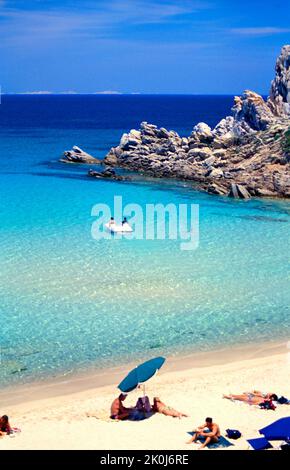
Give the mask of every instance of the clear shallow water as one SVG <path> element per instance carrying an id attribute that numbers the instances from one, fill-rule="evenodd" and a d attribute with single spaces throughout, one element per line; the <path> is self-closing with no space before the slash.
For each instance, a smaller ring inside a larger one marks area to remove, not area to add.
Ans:
<path id="1" fill-rule="evenodd" d="M 193 124 L 201 120 L 211 120 L 212 126 L 227 113 L 232 101 L 230 97 L 4 97 L 0 109 L 1 166 L 0 171 L 0 273 L 1 383 L 19 382 L 67 372 L 92 365 L 104 366 L 160 354 L 172 354 L 182 351 L 207 350 L 239 343 L 289 338 L 289 220 L 290 204 L 286 201 L 235 201 L 196 192 L 184 185 L 167 182 L 163 184 L 148 182 L 120 183 L 89 180 L 85 175 L 88 168 L 57 163 L 59 153 L 75 144 L 98 156 L 103 156 L 111 146 L 117 144 L 122 133 L 145 119 L 177 130 L 184 135 L 189 134 Z M 195 203 L 200 205 L 200 246 L 195 252 L 181 251 L 179 241 L 102 240 L 97 242 L 91 238 L 92 206 L 101 201 L 113 206 L 113 195 L 123 195 L 124 204 L 134 202 L 143 206 L 147 203 Z"/>

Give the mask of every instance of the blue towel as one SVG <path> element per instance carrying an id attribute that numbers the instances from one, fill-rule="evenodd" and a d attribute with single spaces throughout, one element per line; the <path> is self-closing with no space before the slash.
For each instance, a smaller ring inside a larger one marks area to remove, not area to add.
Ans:
<path id="1" fill-rule="evenodd" d="M 216 442 L 209 443 L 207 446 L 207 447 L 212 449 L 217 448 L 226 448 L 234 445 L 224 437 L 222 436 L 220 436 L 219 441 L 215 443 Z M 203 436 L 201 436 L 198 439 L 202 444 L 206 438 Z M 192 436 L 193 436 L 194 432 L 187 432 Z"/>
<path id="2" fill-rule="evenodd" d="M 147 413 L 142 411 L 136 410 L 135 410 L 131 412 L 128 418 L 128 420 L 133 421 L 139 421 L 150 418 L 154 413 L 153 412 L 149 412 Z"/>
<path id="3" fill-rule="evenodd" d="M 247 440 L 247 441 L 251 446 L 254 450 L 263 450 L 268 449 L 273 447 L 268 440 L 262 437 L 263 438 L 258 438 Z"/>

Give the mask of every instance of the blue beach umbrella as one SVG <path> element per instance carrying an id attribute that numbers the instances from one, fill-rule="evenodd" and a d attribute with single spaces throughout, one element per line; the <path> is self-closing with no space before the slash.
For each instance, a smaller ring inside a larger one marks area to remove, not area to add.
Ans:
<path id="1" fill-rule="evenodd" d="M 165 361 L 165 358 L 161 357 L 156 357 L 141 364 L 133 369 L 129 373 L 122 381 L 118 386 L 118 387 L 123 393 L 127 393 L 133 390 L 139 386 L 137 385 L 143 384 L 156 374 L 157 371 L 161 368 Z"/>
<path id="2" fill-rule="evenodd" d="M 290 440 L 290 417 L 285 417 L 280 419 L 279 419 L 273 423 L 259 430 L 260 434 L 264 435 L 267 440 L 286 440 L 286 441 Z"/>

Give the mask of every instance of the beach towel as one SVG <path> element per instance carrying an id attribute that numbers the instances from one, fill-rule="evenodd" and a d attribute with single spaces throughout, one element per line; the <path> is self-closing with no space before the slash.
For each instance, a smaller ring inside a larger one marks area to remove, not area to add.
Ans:
<path id="1" fill-rule="evenodd" d="M 263 438 L 260 438 L 250 439 L 246 441 L 249 443 L 253 450 L 265 450 L 273 447 L 270 442 L 266 439 L 262 437 Z"/>
<path id="2" fill-rule="evenodd" d="M 227 440 L 224 436 L 220 436 L 220 438 L 218 442 L 214 443 L 210 443 L 206 446 L 211 449 L 222 448 L 226 448 L 234 445 L 234 444 Z M 204 442 L 206 438 L 204 436 L 200 436 L 197 440 L 201 442 L 202 443 Z M 194 432 L 188 432 L 189 435 L 193 436 Z"/>
<path id="3" fill-rule="evenodd" d="M 129 421 L 139 421 L 147 419 L 151 417 L 154 413 L 151 411 L 147 413 L 143 411 L 136 410 L 132 410 L 128 418 Z"/>

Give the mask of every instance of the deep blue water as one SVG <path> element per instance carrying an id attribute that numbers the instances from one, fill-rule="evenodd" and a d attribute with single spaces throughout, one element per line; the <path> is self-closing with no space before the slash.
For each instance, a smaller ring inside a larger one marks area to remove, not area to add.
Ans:
<path id="1" fill-rule="evenodd" d="M 184 351 L 206 350 L 243 343 L 273 340 L 289 337 L 289 202 L 270 200 L 237 201 L 196 192 L 186 184 L 150 182 L 121 183 L 91 180 L 86 177 L 87 167 L 62 164 L 57 161 L 63 151 L 77 145 L 98 157 L 103 157 L 112 145 L 117 145 L 123 132 L 138 127 L 143 120 L 178 131 L 182 135 L 189 135 L 194 124 L 202 120 L 213 126 L 229 113 L 234 99 L 228 96 L 98 96 L 90 95 L 4 96 L 0 108 L 0 278 L 1 383 L 19 382 L 67 372 L 93 365 L 98 367 L 159 354 L 173 354 Z M 122 195 L 125 203 L 135 202 L 144 207 L 146 203 L 197 203 L 200 208 L 200 244 L 198 250 L 187 252 L 180 251 L 180 240 L 151 241 L 147 240 L 93 240 L 91 236 L 92 217 L 91 210 L 94 204 L 102 202 L 112 207 L 114 195 Z"/>

